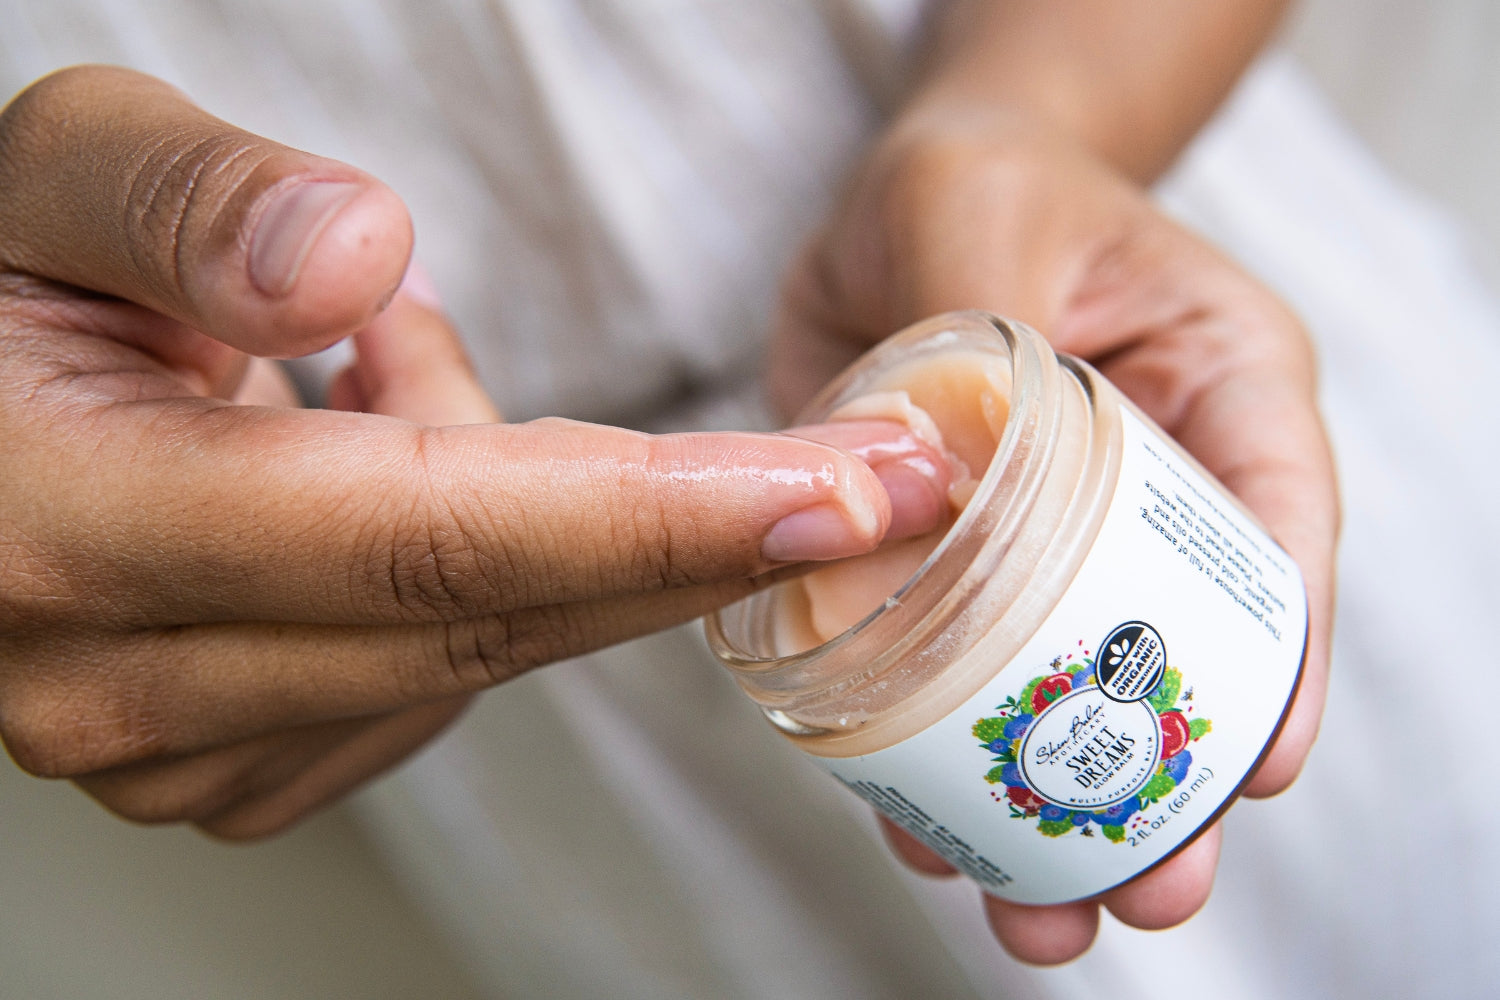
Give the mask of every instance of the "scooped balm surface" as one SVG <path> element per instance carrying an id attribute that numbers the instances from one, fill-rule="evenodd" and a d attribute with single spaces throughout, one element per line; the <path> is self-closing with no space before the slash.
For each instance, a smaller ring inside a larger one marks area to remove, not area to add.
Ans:
<path id="1" fill-rule="evenodd" d="M 838 636 L 878 609 L 914 575 L 968 503 L 997 448 L 1008 418 L 1009 371 L 992 358 L 975 352 L 955 351 L 895 369 L 869 391 L 831 411 L 827 421 L 881 420 L 899 422 L 946 458 L 951 473 L 947 490 L 948 514 L 936 528 L 921 536 L 886 543 L 869 555 L 844 560 L 780 585 L 776 591 L 780 607 L 775 616 L 778 652 L 785 655 L 813 648 Z"/>

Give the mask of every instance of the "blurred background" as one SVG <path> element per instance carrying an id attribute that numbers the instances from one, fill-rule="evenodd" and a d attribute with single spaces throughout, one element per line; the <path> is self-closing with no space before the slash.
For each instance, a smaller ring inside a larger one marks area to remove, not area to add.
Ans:
<path id="1" fill-rule="evenodd" d="M 1500 239 L 1500 60 L 1500 6 L 1488 0 L 1432 0 L 1420 4 L 1398 0 L 1315 0 L 1301 4 L 1288 25 L 1285 42 L 1356 131 L 1397 176 L 1425 191 L 1468 224 L 1475 239 L 1475 251 L 1493 289 L 1497 286 Z"/>
<path id="2" fill-rule="evenodd" d="M 0 995 L 6 998 L 90 997 L 141 998 L 424 997 L 466 998 L 479 995 L 449 950 L 397 890 L 349 806 L 336 808 L 271 843 L 248 849 L 219 846 L 185 830 L 146 830 L 123 825 L 68 786 L 35 781 L 7 764 L 0 768 Z M 1500 289 L 1500 30 L 1500 5 L 1490 0 L 1312 0 L 1293 15 L 1283 41 L 1358 134 L 1393 172 L 1457 216 L 1468 229 L 1473 254 L 1492 289 Z M 130 898 L 130 908 L 116 908 L 105 900 Z"/>

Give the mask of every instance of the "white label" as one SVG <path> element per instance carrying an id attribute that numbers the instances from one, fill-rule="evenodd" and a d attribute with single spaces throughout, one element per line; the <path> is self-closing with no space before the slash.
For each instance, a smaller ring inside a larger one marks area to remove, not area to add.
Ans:
<path id="1" fill-rule="evenodd" d="M 1301 576 L 1288 556 L 1141 420 L 1125 411 L 1121 476 L 1097 539 L 1065 594 L 1026 646 L 977 693 L 944 719 L 899 744 L 856 758 L 814 758 L 857 793 L 997 896 L 1023 903 L 1054 903 L 1092 896 L 1148 869 L 1204 826 L 1242 783 L 1274 733 L 1297 682 L 1307 624 Z M 983 639 L 966 656 L 985 656 Z"/>

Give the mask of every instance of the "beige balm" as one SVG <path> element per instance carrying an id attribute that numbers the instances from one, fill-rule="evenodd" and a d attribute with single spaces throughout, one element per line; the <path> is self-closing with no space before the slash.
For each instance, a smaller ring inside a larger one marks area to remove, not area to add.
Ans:
<path id="1" fill-rule="evenodd" d="M 839 781 L 998 897 L 1034 905 L 1086 898 L 1126 881 L 1163 861 L 1209 825 L 1237 795 L 1279 730 L 1299 680 L 1306 633 L 1305 593 L 1295 564 L 1233 497 L 1098 373 L 1078 359 L 1056 354 L 1038 333 L 1021 324 L 978 313 L 954 313 L 921 322 L 879 345 L 842 374 L 799 416 L 799 423 L 878 418 L 902 421 L 947 458 L 953 470 L 948 521 L 936 531 L 778 583 L 707 619 L 712 649 L 775 727 Z"/>

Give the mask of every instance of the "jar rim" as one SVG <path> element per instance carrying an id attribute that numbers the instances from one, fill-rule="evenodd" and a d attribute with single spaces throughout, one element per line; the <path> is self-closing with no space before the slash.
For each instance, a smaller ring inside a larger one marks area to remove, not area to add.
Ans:
<path id="1" fill-rule="evenodd" d="M 798 423 L 818 423 L 840 406 L 865 392 L 883 375 L 922 358 L 958 349 L 985 351 L 1005 360 L 1010 372 L 1010 409 L 992 459 L 979 479 L 973 497 L 916 570 L 878 606 L 842 632 L 817 645 L 787 655 L 758 654 L 733 640 L 725 616 L 746 613 L 753 602 L 769 600 L 764 590 L 709 615 L 704 622 L 711 649 L 746 688 L 777 701 L 795 691 L 821 702 L 875 679 L 954 614 L 956 584 L 1002 556 L 1007 548 L 1003 529 L 1026 515 L 1055 442 L 1057 419 L 1048 404 L 1056 395 L 1057 367 L 1045 365 L 1041 348 L 1054 357 L 1040 335 L 1024 326 L 982 311 L 944 313 L 909 327 L 869 351 L 820 392 L 799 415 Z M 818 671 L 818 665 L 848 658 L 868 665 L 849 671 Z M 984 530 L 984 543 L 955 559 L 955 549 Z M 1008 488 L 1008 501 L 998 513 L 993 501 Z"/>

